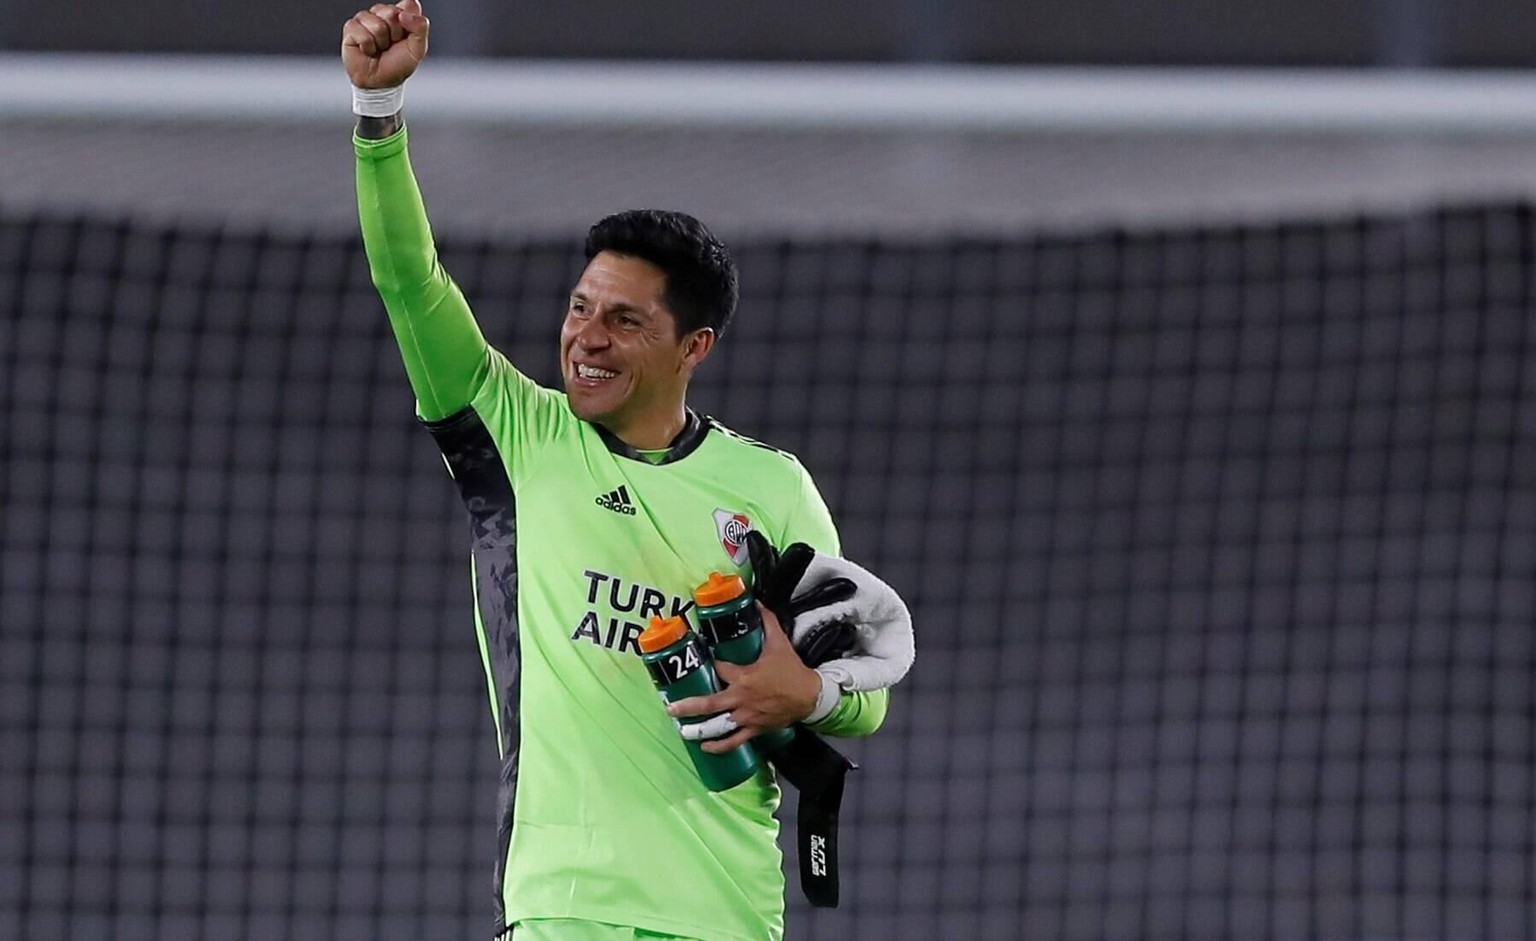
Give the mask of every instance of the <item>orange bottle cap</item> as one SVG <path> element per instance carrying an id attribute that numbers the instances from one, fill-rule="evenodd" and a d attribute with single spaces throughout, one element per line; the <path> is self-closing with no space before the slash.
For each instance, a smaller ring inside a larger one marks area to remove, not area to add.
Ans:
<path id="1" fill-rule="evenodd" d="M 726 603 L 744 594 L 747 590 L 743 581 L 737 574 L 723 575 L 719 572 L 712 572 L 707 581 L 695 588 L 693 594 L 695 602 L 702 607 L 711 607 Z"/>
<path id="2" fill-rule="evenodd" d="M 653 616 L 648 627 L 640 635 L 638 643 L 642 653 L 648 653 L 664 649 L 682 639 L 689 629 L 686 623 L 681 617 L 674 616 L 664 619 L 659 616 Z"/>

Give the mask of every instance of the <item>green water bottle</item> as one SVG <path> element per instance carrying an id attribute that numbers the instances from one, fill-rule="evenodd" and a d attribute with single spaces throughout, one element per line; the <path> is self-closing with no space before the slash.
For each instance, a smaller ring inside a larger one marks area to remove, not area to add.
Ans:
<path id="1" fill-rule="evenodd" d="M 638 641 L 642 657 L 655 684 L 669 703 L 690 697 L 713 694 L 721 689 L 710 655 L 700 639 L 680 617 L 661 618 L 654 616 Z M 685 740 L 686 749 L 705 786 L 712 791 L 722 791 L 737 786 L 752 776 L 758 768 L 759 759 L 751 743 L 738 746 L 723 754 L 704 752 L 699 741 Z M 712 717 L 698 716 L 678 719 L 682 724 L 696 724 Z"/>
<path id="2" fill-rule="evenodd" d="M 762 652 L 765 628 L 753 595 L 739 576 L 712 572 L 707 581 L 693 589 L 697 618 L 714 659 L 742 666 L 755 663 Z M 762 733 L 753 740 L 765 754 L 771 754 L 794 739 L 794 730 L 786 728 Z"/>

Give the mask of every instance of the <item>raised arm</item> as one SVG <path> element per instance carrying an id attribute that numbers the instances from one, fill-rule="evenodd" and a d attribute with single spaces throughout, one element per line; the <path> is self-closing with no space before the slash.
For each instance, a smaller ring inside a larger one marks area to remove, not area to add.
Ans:
<path id="1" fill-rule="evenodd" d="M 489 348 L 462 294 L 440 265 L 425 210 L 406 150 L 406 135 L 400 111 L 401 88 L 426 55 L 429 25 L 417 0 L 402 0 L 397 4 L 375 4 L 344 23 L 341 50 L 344 65 L 354 87 L 354 109 L 359 115 L 355 138 L 357 191 L 362 232 L 372 278 L 384 302 L 422 418 L 432 420 L 444 418 L 468 405 L 489 372 Z"/>

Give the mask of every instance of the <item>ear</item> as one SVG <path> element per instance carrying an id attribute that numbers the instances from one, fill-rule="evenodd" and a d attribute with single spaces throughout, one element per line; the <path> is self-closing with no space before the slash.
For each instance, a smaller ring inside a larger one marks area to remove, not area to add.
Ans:
<path id="1" fill-rule="evenodd" d="M 697 368 L 707 357 L 715 344 L 716 340 L 716 334 L 713 328 L 705 327 L 692 332 L 684 341 L 684 351 L 683 362 L 690 369 Z"/>

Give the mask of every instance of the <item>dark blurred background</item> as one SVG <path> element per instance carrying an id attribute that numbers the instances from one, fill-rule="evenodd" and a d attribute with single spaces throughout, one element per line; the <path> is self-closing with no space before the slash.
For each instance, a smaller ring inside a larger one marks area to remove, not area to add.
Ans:
<path id="1" fill-rule="evenodd" d="M 1536 32 L 1536 9 L 1521 0 L 1363 0 L 1348 3 L 1302 0 L 1283 4 L 1210 0 L 1081 0 L 1071 3 L 998 3 L 987 0 L 840 0 L 832 3 L 790 0 L 768 4 L 720 3 L 707 0 L 584 0 L 533 7 L 486 0 L 436 0 L 425 11 L 441 20 L 435 35 L 444 53 L 516 57 L 899 62 L 920 61 L 1026 64 L 1170 65 L 1519 67 L 1536 61 L 1529 37 Z M 231 5 L 182 0 L 150 0 L 130 5 L 102 0 L 72 0 L 65 7 L 8 0 L 0 6 L 0 49 L 328 54 L 334 27 L 355 11 L 345 0 L 284 0 L 237 12 Z"/>
<path id="2" fill-rule="evenodd" d="M 726 237 L 742 262 L 742 314 L 697 385 L 698 404 L 740 431 L 798 452 L 826 493 L 850 553 L 896 583 L 917 613 L 920 656 L 880 735 L 851 747 L 861 763 L 844 813 L 845 905 L 817 914 L 789 891 L 789 941 L 1529 941 L 1536 919 L 1536 189 L 1536 6 L 1511 0 L 1245 3 L 698 2 L 511 4 L 435 0 L 432 56 L 407 91 L 413 156 L 447 266 L 472 300 L 489 337 L 535 377 L 552 381 L 557 322 L 587 224 L 613 209 L 652 204 L 694 211 Z M 496 753 L 470 617 L 463 516 L 408 390 L 356 237 L 347 88 L 334 51 L 351 3 L 0 2 L 0 941 L 413 941 L 488 937 Z"/>

